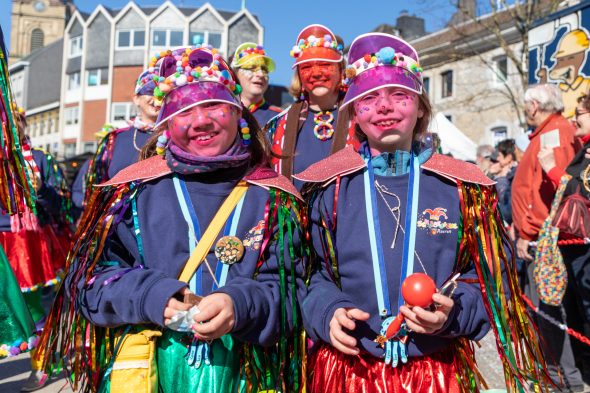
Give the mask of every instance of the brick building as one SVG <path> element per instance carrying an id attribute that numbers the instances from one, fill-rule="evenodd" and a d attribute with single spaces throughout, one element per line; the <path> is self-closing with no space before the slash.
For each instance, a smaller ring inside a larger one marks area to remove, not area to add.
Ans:
<path id="1" fill-rule="evenodd" d="M 78 11 L 73 13 L 65 29 L 61 85 L 60 110 L 61 114 L 59 127 L 62 145 L 60 151 L 66 157 L 94 150 L 96 145 L 95 133 L 106 123 L 124 127 L 135 114 L 132 98 L 135 79 L 146 66 L 150 55 L 164 48 L 196 44 L 204 42 L 219 48 L 222 55 L 231 54 L 241 42 L 251 41 L 263 44 L 263 29 L 257 18 L 246 9 L 236 12 L 218 11 L 208 3 L 198 8 L 178 7 L 168 1 L 157 7 L 140 7 L 131 1 L 120 10 L 112 10 L 100 5 L 89 15 Z"/>

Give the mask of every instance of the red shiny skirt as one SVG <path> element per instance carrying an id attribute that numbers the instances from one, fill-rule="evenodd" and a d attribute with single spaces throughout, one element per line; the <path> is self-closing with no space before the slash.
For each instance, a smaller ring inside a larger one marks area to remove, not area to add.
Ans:
<path id="1" fill-rule="evenodd" d="M 457 381 L 457 362 L 453 351 L 449 349 L 427 356 L 416 358 L 409 358 L 407 364 L 400 363 L 395 368 L 368 354 L 362 354 L 355 356 L 346 355 L 330 346 L 323 344 L 310 356 L 309 361 L 310 378 L 308 380 L 310 393 L 428 393 L 459 393 L 460 389 Z"/>
<path id="2" fill-rule="evenodd" d="M 58 283 L 60 274 L 64 269 L 69 243 L 69 237 L 67 233 L 57 236 L 51 226 L 44 226 L 38 231 L 22 230 L 16 233 L 8 232 L 0 232 L 0 243 L 4 249 L 18 283 L 22 291 L 30 291 Z"/>

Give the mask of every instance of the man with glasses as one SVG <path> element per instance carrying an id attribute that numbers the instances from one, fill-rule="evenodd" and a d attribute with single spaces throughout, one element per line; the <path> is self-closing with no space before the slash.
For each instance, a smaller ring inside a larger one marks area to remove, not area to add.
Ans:
<path id="1" fill-rule="evenodd" d="M 243 90 L 241 94 L 241 100 L 243 105 L 249 109 L 259 123 L 260 127 L 264 127 L 269 120 L 281 112 L 280 108 L 269 104 L 265 99 L 264 95 L 269 85 L 269 73 L 274 71 L 275 67 L 275 63 L 271 58 L 267 56 L 262 46 L 249 42 L 239 45 L 234 54 L 231 66 L 235 73 Z"/>

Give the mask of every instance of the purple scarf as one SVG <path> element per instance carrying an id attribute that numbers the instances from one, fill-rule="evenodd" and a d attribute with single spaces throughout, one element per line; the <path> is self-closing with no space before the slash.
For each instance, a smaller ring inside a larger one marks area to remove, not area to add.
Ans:
<path id="1" fill-rule="evenodd" d="M 236 138 L 232 146 L 223 154 L 213 157 L 204 157 L 194 155 L 183 150 L 170 141 L 166 154 L 166 158 L 168 166 L 173 172 L 181 174 L 192 174 L 212 172 L 219 169 L 239 167 L 246 164 L 250 158 L 250 154 L 247 148 L 241 142 L 240 138 Z"/>

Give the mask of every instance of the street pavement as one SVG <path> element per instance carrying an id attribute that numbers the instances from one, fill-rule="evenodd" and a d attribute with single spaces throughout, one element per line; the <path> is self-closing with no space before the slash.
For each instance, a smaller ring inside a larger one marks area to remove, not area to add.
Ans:
<path id="1" fill-rule="evenodd" d="M 491 332 L 480 341 L 481 348 L 476 348 L 476 358 L 481 371 L 485 379 L 488 383 L 490 391 L 496 393 L 505 392 L 504 378 L 501 363 L 495 348 L 495 340 Z M 18 393 L 30 374 L 30 355 L 27 353 L 14 357 L 0 360 L 0 393 Z M 46 386 L 36 392 L 43 393 L 73 393 L 65 378 L 62 376 L 52 378 Z M 585 393 L 590 393 L 590 387 L 586 386 Z"/>
<path id="2" fill-rule="evenodd" d="M 18 393 L 28 378 L 30 371 L 30 356 L 28 352 L 17 356 L 1 360 L 0 361 L 0 392 L 5 393 Z M 66 380 L 63 376 L 52 378 L 44 388 L 36 391 L 40 393 L 71 393 L 72 391 Z"/>

